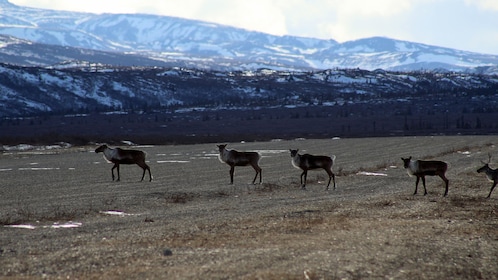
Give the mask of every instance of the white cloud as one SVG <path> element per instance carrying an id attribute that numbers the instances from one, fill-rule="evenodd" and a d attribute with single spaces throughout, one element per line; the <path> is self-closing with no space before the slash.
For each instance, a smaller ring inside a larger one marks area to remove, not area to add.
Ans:
<path id="1" fill-rule="evenodd" d="M 93 0 L 79 1 L 57 0 L 11 0 L 9 1 L 17 5 L 33 7 L 38 8 L 43 8 L 61 10 L 74 11 L 78 11 L 96 13 L 102 13 L 106 12 L 117 13 L 131 13 L 136 12 L 135 7 L 135 1 L 104 0 L 100 1 Z"/>
<path id="2" fill-rule="evenodd" d="M 240 1 L 210 0 L 190 0 L 197 3 L 195 11 L 192 15 L 192 18 L 202 19 L 208 21 L 215 22 L 252 30 L 263 31 L 271 34 L 280 35 L 288 34 L 285 22 L 285 16 L 281 8 L 282 3 L 287 1 L 276 0 L 272 1 L 264 0 Z"/>
<path id="3" fill-rule="evenodd" d="M 212 22 L 238 27 L 251 30 L 262 31 L 277 35 L 284 35 L 288 33 L 285 23 L 285 16 L 282 12 L 282 6 L 289 2 L 284 0 L 263 0 L 241 1 L 211 0 L 192 0 L 172 1 L 138 0 L 91 0 L 79 1 L 57 0 L 10 0 L 17 5 L 55 9 L 60 10 L 68 10 L 81 11 L 95 13 L 141 13 L 166 15 Z"/>
<path id="4" fill-rule="evenodd" d="M 465 3 L 468 5 L 474 5 L 478 7 L 483 10 L 494 10 L 498 11 L 498 1 L 494 0 L 465 0 Z"/>
<path id="5" fill-rule="evenodd" d="M 379 33 L 377 26 L 383 21 L 390 21 L 409 11 L 412 5 L 412 1 L 388 0 L 369 1 L 359 0 L 350 0 L 346 1 L 338 0 L 321 1 L 317 0 L 313 1 L 308 1 L 301 0 L 297 1 L 293 1 L 293 6 L 286 9 L 286 16 L 293 19 L 289 23 L 288 29 L 291 33 L 303 36 L 312 36 L 327 39 L 334 39 L 341 42 L 356 39 L 367 36 L 384 35 Z"/>
<path id="6" fill-rule="evenodd" d="M 336 0 L 328 2 L 329 8 L 328 10 L 333 10 L 337 11 L 336 13 L 342 16 L 365 16 L 369 17 L 373 16 L 378 17 L 376 16 L 386 17 L 398 14 L 406 11 L 410 9 L 412 1 L 394 0 L 382 0 L 372 1 L 356 0 L 352 0 L 344 1 Z"/>

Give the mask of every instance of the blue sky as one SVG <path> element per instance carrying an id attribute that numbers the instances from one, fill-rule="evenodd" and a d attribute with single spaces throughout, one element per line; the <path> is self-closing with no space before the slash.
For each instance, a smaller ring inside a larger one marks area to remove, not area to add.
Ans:
<path id="1" fill-rule="evenodd" d="M 87 0 L 83 1 L 67 0 L 9 0 L 13 4 L 40 8 L 98 13 L 140 13 L 166 15 L 212 22 L 278 35 L 291 35 L 336 40 L 341 42 L 375 36 L 379 36 L 469 51 L 498 55 L 498 0 L 320 0 L 161 0 Z"/>

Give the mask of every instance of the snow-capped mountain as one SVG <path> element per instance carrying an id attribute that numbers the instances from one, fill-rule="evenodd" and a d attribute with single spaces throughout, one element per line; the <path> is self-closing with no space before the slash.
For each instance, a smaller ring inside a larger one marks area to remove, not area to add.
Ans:
<path id="1" fill-rule="evenodd" d="M 498 56 L 488 55 L 469 52 L 446 48 L 379 37 L 372 37 L 374 38 L 363 39 L 347 42 L 318 52 L 312 55 L 313 58 L 321 62 L 329 67 L 337 67 L 370 69 L 374 67 L 381 69 L 401 71 L 443 69 L 454 71 L 462 71 L 479 66 L 489 66 L 498 64 Z"/>
<path id="2" fill-rule="evenodd" d="M 102 51 L 87 49 L 37 43 L 6 35 L 0 35 L 0 62 L 18 65 L 25 65 L 47 67 L 47 66 L 59 68 L 76 67 L 84 67 L 93 64 L 123 66 L 164 66 L 169 64 L 163 62 L 151 59 L 143 56 L 116 52 Z"/>
<path id="3" fill-rule="evenodd" d="M 164 62 L 179 61 L 189 65 L 215 69 L 253 69 L 267 67 L 278 69 L 299 69 L 303 70 L 341 68 L 358 68 L 372 70 L 381 68 L 387 70 L 412 70 L 444 68 L 453 71 L 466 71 L 476 67 L 498 65 L 498 56 L 475 53 L 385 38 L 376 37 L 341 43 L 335 41 L 291 36 L 276 36 L 207 22 L 163 16 L 139 14 L 98 14 L 45 10 L 16 6 L 5 0 L 0 0 L 0 33 L 29 41 L 51 45 L 103 51 L 122 52 L 145 56 L 151 59 Z"/>

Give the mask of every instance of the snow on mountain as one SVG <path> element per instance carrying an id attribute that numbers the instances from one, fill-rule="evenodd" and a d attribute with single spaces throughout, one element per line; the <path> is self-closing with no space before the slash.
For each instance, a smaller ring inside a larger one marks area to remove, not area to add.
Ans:
<path id="1" fill-rule="evenodd" d="M 25 67 L 0 63 L 0 117 L 11 117 L 47 114 L 69 114 L 93 112 L 122 111 L 126 112 L 141 111 L 188 110 L 192 108 L 233 108 L 244 108 L 323 105 L 328 106 L 341 105 L 348 100 L 358 103 L 366 102 L 379 104 L 414 98 L 434 98 L 433 95 L 449 94 L 455 98 L 461 96 L 472 96 L 478 100 L 495 100 L 498 81 L 497 76 L 448 72 L 387 72 L 383 70 L 340 69 L 304 72 L 295 72 L 270 70 L 222 72 L 196 70 L 174 67 L 169 68 L 155 67 L 110 67 L 103 66 L 87 69 L 58 69 L 42 67 Z"/>
<path id="2" fill-rule="evenodd" d="M 498 56 L 486 55 L 446 48 L 430 46 L 428 45 L 396 40 L 380 37 L 372 37 L 374 38 L 363 39 L 347 42 L 311 55 L 315 60 L 321 62 L 321 68 L 329 68 L 338 67 L 370 69 L 377 68 L 401 71 L 419 70 L 421 69 L 426 70 L 442 68 L 453 71 L 464 71 L 468 69 L 482 65 L 492 66 L 498 64 Z"/>
<path id="3" fill-rule="evenodd" d="M 87 49 L 37 43 L 14 37 L 0 34 L 0 62 L 18 65 L 52 67 L 62 68 L 75 67 L 89 67 L 93 65 L 135 66 L 162 66 L 171 65 L 171 63 L 167 63 L 138 55 L 116 52 L 102 51 Z"/>
<path id="4" fill-rule="evenodd" d="M 498 65 L 498 56 L 474 53 L 379 37 L 369 38 L 341 43 L 335 41 L 291 36 L 276 36 L 213 23 L 163 16 L 140 14 L 96 14 L 38 9 L 16 6 L 5 0 L 0 0 L 0 34 L 8 35 L 29 41 L 58 46 L 81 48 L 98 51 L 124 52 L 142 55 L 157 61 L 186 63 L 187 66 L 216 69 L 236 69 L 240 70 L 267 67 L 278 69 L 298 69 L 359 68 L 371 70 L 382 68 L 388 70 L 413 70 L 445 68 L 454 71 L 465 71 L 477 67 Z"/>

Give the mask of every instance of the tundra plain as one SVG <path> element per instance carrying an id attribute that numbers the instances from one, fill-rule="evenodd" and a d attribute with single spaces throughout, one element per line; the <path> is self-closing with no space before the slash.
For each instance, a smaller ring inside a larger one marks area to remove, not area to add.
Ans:
<path id="1" fill-rule="evenodd" d="M 496 279 L 498 275 L 498 190 L 486 199 L 492 183 L 475 171 L 492 155 L 491 168 L 498 168 L 497 136 L 430 136 L 420 137 L 364 138 L 360 139 L 280 140 L 265 142 L 229 143 L 227 148 L 248 151 L 257 151 L 262 154 L 263 184 L 250 185 L 255 171 L 250 167 L 236 167 L 233 186 L 229 184 L 229 166 L 218 161 L 216 144 L 152 146 L 135 146 L 145 152 L 155 180 L 139 182 L 143 170 L 135 165 L 121 166 L 121 182 L 111 182 L 111 167 L 92 146 L 22 151 L 4 151 L 0 156 L 0 279 L 348 279 Z M 301 171 L 292 167 L 289 149 L 299 149 L 303 153 L 335 155 L 336 190 L 325 191 L 326 172 L 322 171 L 309 172 L 307 190 L 300 190 L 299 178 Z M 443 197 L 443 181 L 438 177 L 427 177 L 428 195 L 423 196 L 423 186 L 414 196 L 415 178 L 409 177 L 403 168 L 401 158 L 410 156 L 419 159 L 445 160 L 449 165 L 447 176 L 450 181 L 448 197 Z"/>

